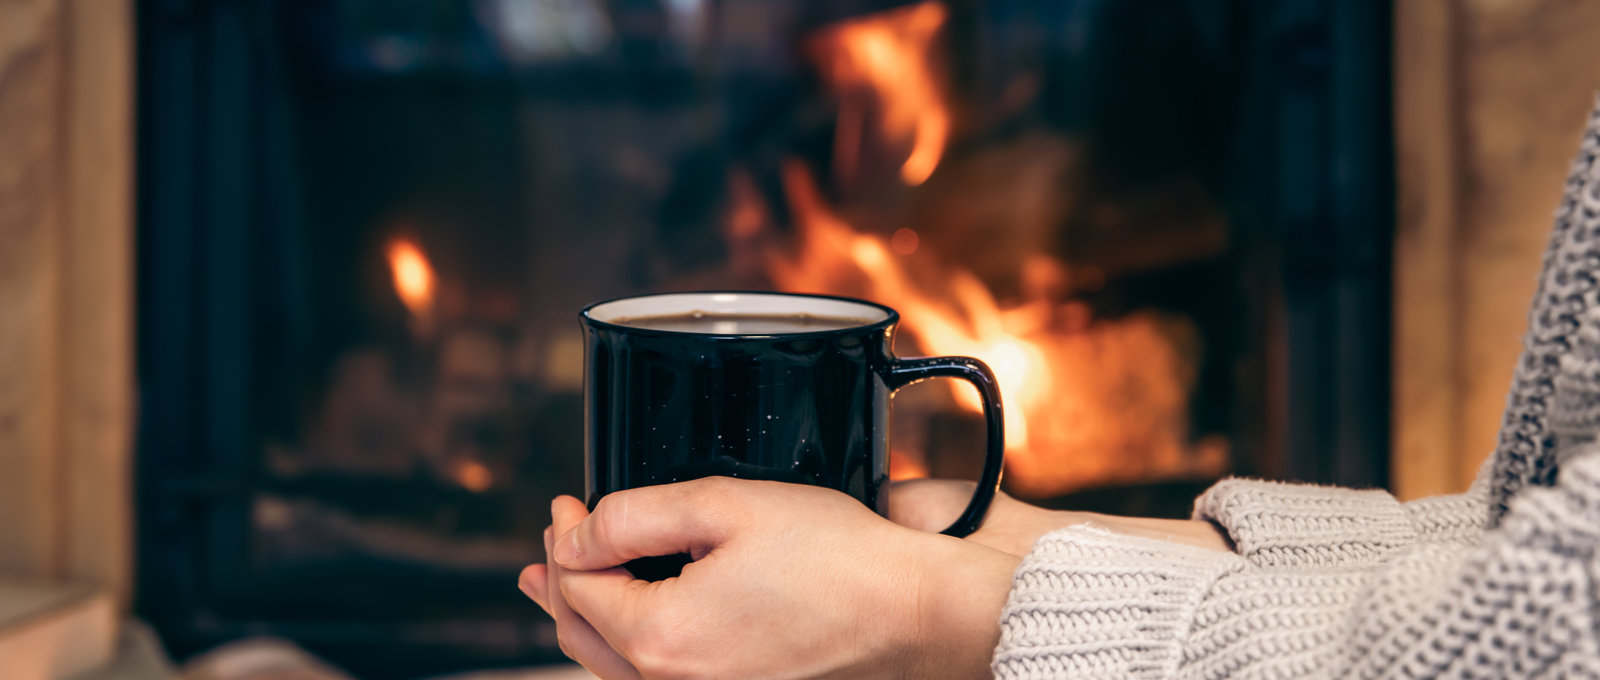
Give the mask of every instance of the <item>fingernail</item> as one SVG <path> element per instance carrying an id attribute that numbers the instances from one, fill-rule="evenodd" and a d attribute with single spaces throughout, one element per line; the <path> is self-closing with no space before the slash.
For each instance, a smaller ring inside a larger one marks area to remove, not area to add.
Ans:
<path id="1" fill-rule="evenodd" d="M 552 551 L 552 556 L 555 561 L 563 565 L 567 565 L 576 560 L 581 553 L 575 536 L 576 532 L 570 530 L 557 540 Z"/>

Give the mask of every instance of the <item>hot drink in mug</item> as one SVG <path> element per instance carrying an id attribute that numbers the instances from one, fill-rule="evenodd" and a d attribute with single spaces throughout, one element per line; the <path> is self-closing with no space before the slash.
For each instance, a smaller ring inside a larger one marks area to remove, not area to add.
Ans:
<path id="1" fill-rule="evenodd" d="M 1004 446 L 1001 402 L 995 377 L 980 360 L 963 357 L 897 358 L 890 351 L 898 313 L 886 306 L 855 299 L 782 293 L 712 292 L 649 295 L 595 303 L 581 313 L 586 332 L 585 405 L 586 492 L 591 509 L 606 494 L 625 489 L 719 475 L 825 486 L 849 494 L 881 514 L 887 514 L 889 398 L 895 390 L 929 378 L 946 377 L 970 381 L 982 396 L 988 440 L 985 467 L 972 501 L 945 533 L 962 537 L 978 529 L 998 486 Z M 656 579 L 676 574 L 687 557 L 642 559 L 629 566 L 638 577 Z"/>

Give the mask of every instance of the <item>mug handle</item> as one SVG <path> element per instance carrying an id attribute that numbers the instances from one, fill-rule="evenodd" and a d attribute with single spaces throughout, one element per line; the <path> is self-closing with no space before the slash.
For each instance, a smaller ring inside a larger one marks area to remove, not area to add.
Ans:
<path id="1" fill-rule="evenodd" d="M 1001 398 L 996 378 L 990 368 L 978 359 L 966 357 L 927 357 L 923 358 L 892 359 L 882 376 L 891 392 L 931 378 L 953 378 L 967 381 L 978 389 L 982 402 L 987 434 L 987 451 L 984 468 L 973 497 L 963 512 L 943 534 L 958 537 L 964 537 L 976 531 L 982 524 L 999 486 L 1002 473 L 1004 449 L 1004 430 Z"/>

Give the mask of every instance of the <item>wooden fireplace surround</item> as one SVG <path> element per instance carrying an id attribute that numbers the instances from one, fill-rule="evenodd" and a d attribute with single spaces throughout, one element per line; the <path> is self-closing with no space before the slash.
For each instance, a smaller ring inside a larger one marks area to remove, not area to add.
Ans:
<path id="1" fill-rule="evenodd" d="M 131 0 L 0 0 L 0 657 L 5 657 L 7 677 L 58 677 L 100 666 L 113 652 L 119 610 L 126 610 L 131 578 L 131 436 L 134 411 L 132 259 L 133 53 Z"/>

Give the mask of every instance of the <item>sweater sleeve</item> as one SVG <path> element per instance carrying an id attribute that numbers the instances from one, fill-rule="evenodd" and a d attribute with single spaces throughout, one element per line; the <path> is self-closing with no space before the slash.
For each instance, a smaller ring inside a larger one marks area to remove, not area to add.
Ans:
<path id="1" fill-rule="evenodd" d="M 1021 563 L 1014 575 L 1012 591 L 1002 615 L 1001 639 L 992 665 L 996 678 L 1023 680 L 1066 678 L 1169 678 L 1177 670 L 1203 597 L 1221 576 L 1246 565 L 1235 555 L 1159 540 L 1128 536 L 1089 526 L 1074 526 L 1044 535 Z"/>
<path id="2" fill-rule="evenodd" d="M 1078 527 L 1044 536 L 1018 568 L 994 663 L 995 677 L 1007 680 L 1071 677 L 1215 678 L 1428 677 L 1600 677 L 1600 616 L 1596 585 L 1600 572 L 1600 451 L 1567 462 L 1555 487 L 1523 490 L 1499 528 L 1475 542 L 1450 539 L 1392 547 L 1358 560 L 1335 556 L 1327 565 L 1298 560 L 1278 565 Z M 1382 520 L 1397 526 L 1406 511 L 1382 503 Z"/>
<path id="3" fill-rule="evenodd" d="M 1214 522 L 1228 534 L 1239 554 L 1256 565 L 1276 567 L 1354 565 L 1367 564 L 1391 554 L 1394 550 L 1421 543 L 1475 543 L 1489 514 L 1481 484 L 1468 493 L 1402 503 L 1383 490 L 1361 490 L 1312 485 L 1229 478 L 1215 485 L 1196 501 L 1194 517 Z"/>

